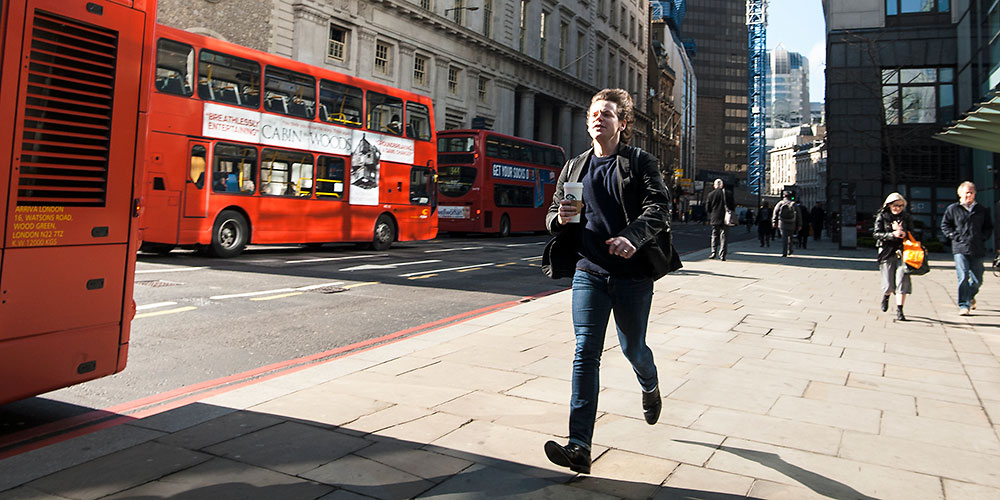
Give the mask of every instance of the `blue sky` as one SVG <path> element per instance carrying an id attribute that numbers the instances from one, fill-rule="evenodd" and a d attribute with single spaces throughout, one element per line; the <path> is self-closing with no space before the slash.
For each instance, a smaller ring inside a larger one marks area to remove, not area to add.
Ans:
<path id="1" fill-rule="evenodd" d="M 767 46 L 770 50 L 781 42 L 788 51 L 801 53 L 809 59 L 810 69 L 810 102 L 822 102 L 824 98 L 825 38 L 825 21 L 823 16 L 821 0 L 768 0 L 768 9 Z"/>

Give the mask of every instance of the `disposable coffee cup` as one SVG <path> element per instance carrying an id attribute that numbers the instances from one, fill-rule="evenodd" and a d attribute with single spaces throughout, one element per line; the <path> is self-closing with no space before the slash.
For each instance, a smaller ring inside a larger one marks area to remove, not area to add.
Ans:
<path id="1" fill-rule="evenodd" d="M 566 182 L 563 184 L 564 194 L 564 199 L 573 202 L 573 205 L 577 207 L 579 213 L 569 219 L 569 223 L 576 223 L 580 222 L 580 214 L 583 209 L 583 184 L 580 182 Z"/>

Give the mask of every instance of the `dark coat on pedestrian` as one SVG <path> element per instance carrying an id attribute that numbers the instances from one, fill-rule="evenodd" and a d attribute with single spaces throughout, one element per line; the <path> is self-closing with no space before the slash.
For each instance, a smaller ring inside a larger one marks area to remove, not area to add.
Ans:
<path id="1" fill-rule="evenodd" d="M 978 203 L 973 204 L 971 212 L 957 202 L 948 206 L 941 222 L 941 230 L 945 237 L 951 240 L 952 254 L 960 254 L 975 258 L 983 258 L 986 254 L 985 242 L 993 232 L 993 224 L 989 209 Z"/>
<path id="2" fill-rule="evenodd" d="M 733 194 L 725 190 L 725 187 L 714 189 L 708 196 L 706 202 L 706 206 L 709 216 L 709 223 L 714 226 L 725 225 L 725 215 L 727 211 L 731 211 L 735 209 L 735 204 Z"/>
<path id="3" fill-rule="evenodd" d="M 771 213 L 769 205 L 765 204 L 761 205 L 757 213 L 755 223 L 757 227 L 759 235 L 766 235 L 770 233 L 772 228 Z"/>
<path id="4" fill-rule="evenodd" d="M 631 266 L 630 275 L 641 276 L 655 280 L 681 267 L 681 263 L 670 241 L 670 196 L 654 156 L 638 148 L 623 144 L 617 150 L 616 193 L 626 217 L 627 226 L 618 236 L 625 237 L 637 250 L 636 255 L 625 261 Z M 558 178 L 552 202 L 546 217 L 546 227 L 555 236 L 544 249 L 542 264 L 543 272 L 553 278 L 568 277 L 573 275 L 580 257 L 579 250 L 581 224 L 558 224 L 558 208 L 564 196 L 563 186 L 564 182 L 579 182 L 593 152 L 592 148 L 566 162 Z"/>
<path id="5" fill-rule="evenodd" d="M 878 251 L 877 262 L 884 262 L 897 252 L 902 250 L 904 239 L 898 238 L 893 234 L 892 224 L 897 221 L 901 221 L 903 231 L 908 233 L 913 230 L 913 221 L 910 213 L 905 209 L 897 215 L 893 214 L 887 204 L 875 214 L 875 221 L 873 229 L 873 236 L 875 240 Z"/>
<path id="6" fill-rule="evenodd" d="M 814 206 L 810 212 L 810 220 L 815 233 L 822 229 L 825 219 L 825 213 L 824 209 L 819 206 Z"/>

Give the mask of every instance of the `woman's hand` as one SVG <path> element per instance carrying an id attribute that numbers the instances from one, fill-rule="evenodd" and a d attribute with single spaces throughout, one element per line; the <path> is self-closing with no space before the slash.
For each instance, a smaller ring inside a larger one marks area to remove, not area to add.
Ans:
<path id="1" fill-rule="evenodd" d="M 616 237 L 612 237 L 604 242 L 609 245 L 609 254 L 619 256 L 626 259 L 630 258 L 635 254 L 636 249 L 632 243 L 625 237 L 618 236 Z"/>
<path id="2" fill-rule="evenodd" d="M 579 206 L 572 201 L 564 199 L 560 201 L 558 212 L 558 220 L 559 224 L 564 225 L 569 223 L 570 219 L 580 213 Z"/>

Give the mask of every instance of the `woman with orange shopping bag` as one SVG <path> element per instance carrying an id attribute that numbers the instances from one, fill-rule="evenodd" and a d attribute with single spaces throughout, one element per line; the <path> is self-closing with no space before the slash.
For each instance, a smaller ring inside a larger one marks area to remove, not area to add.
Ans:
<path id="1" fill-rule="evenodd" d="M 906 321 L 903 311 L 906 296 L 911 293 L 911 279 L 902 258 L 903 242 L 907 239 L 909 232 L 913 230 L 913 223 L 910 214 L 905 210 L 907 203 L 904 197 L 895 191 L 887 196 L 881 209 L 876 213 L 873 233 L 878 250 L 878 258 L 882 286 L 881 309 L 885 313 L 888 309 L 890 295 L 896 293 L 896 321 Z"/>

